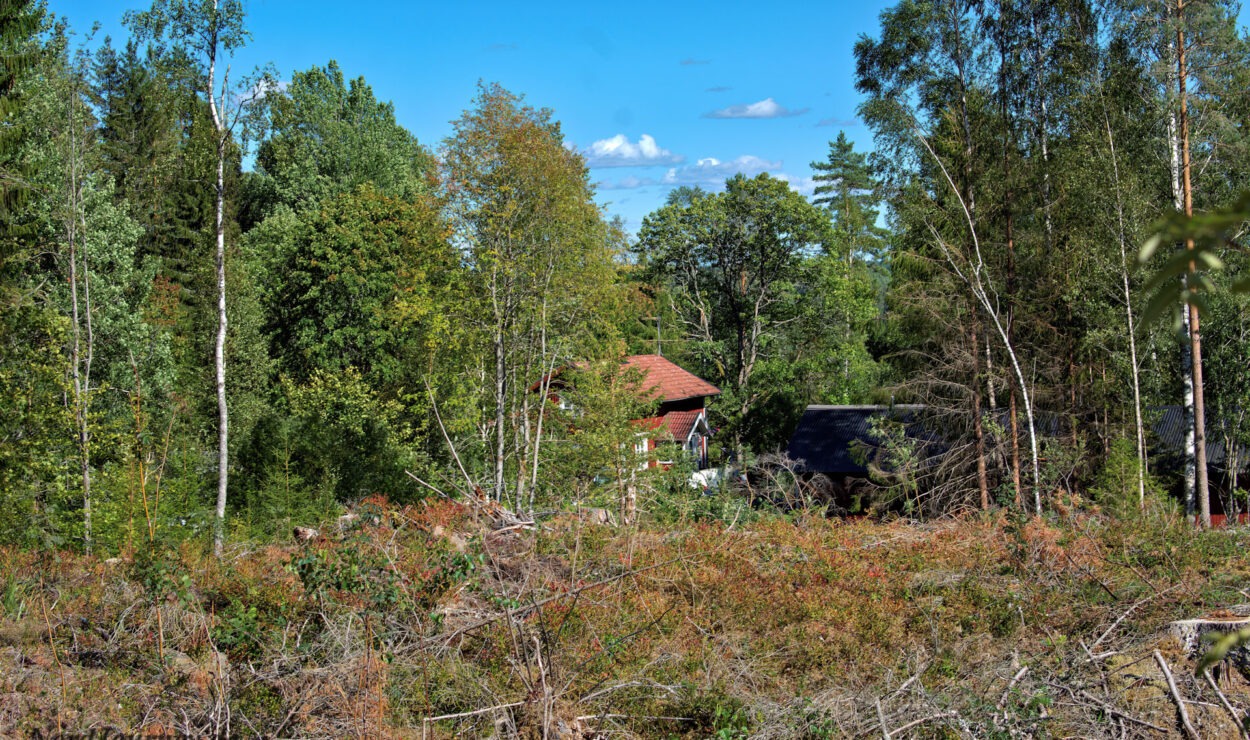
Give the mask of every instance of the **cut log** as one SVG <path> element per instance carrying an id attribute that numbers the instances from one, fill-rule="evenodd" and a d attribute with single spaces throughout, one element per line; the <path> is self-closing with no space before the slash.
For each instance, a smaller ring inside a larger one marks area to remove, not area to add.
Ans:
<path id="1" fill-rule="evenodd" d="M 300 542 L 309 542 L 319 537 L 320 533 L 317 529 L 297 526 L 293 530 L 293 535 L 294 539 Z"/>
<path id="2" fill-rule="evenodd" d="M 1174 621 L 1169 626 L 1171 634 L 1177 639 L 1190 657 L 1198 657 L 1209 648 L 1211 639 L 1207 635 L 1215 632 L 1215 637 L 1250 627 L 1250 603 L 1219 610 L 1205 617 Z M 1250 656 L 1243 652 L 1243 659 Z M 1245 651 L 1245 647 L 1238 650 Z"/>

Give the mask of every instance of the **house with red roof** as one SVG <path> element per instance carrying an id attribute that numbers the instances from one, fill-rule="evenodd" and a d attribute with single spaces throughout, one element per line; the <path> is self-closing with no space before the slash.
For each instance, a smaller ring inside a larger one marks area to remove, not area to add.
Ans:
<path id="1" fill-rule="evenodd" d="M 670 467 L 683 452 L 690 455 L 698 471 L 708 468 L 708 442 L 711 432 L 707 419 L 706 400 L 721 394 L 720 389 L 659 355 L 633 355 L 625 358 L 623 364 L 626 372 L 638 378 L 637 391 L 639 400 L 649 405 L 656 404 L 654 415 L 634 420 L 639 436 L 636 451 L 648 459 L 647 467 Z M 549 401 L 563 408 L 569 408 L 563 393 L 566 383 L 562 367 L 531 386 L 530 392 L 545 391 Z"/>
<path id="2" fill-rule="evenodd" d="M 708 467 L 708 440 L 711 434 L 707 419 L 706 399 L 720 395 L 720 389 L 659 355 L 634 355 L 625 358 L 624 364 L 628 370 L 636 371 L 641 375 L 640 390 L 641 400 L 659 403 L 655 415 L 635 422 L 646 432 L 653 432 L 639 441 L 638 451 L 654 458 L 650 465 L 670 466 L 678 455 L 664 456 L 665 449 L 683 450 L 691 456 L 698 471 Z"/>

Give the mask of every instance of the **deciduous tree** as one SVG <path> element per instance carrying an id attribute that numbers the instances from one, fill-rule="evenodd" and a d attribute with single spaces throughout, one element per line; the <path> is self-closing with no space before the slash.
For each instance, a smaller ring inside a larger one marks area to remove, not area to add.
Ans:
<path id="1" fill-rule="evenodd" d="M 248 40 L 241 0 L 155 0 L 149 11 L 128 14 L 127 19 L 140 35 L 157 40 L 167 39 L 184 54 L 197 62 L 200 92 L 208 104 L 215 134 L 216 162 L 215 207 L 217 310 L 218 321 L 214 353 L 218 415 L 218 480 L 216 506 L 215 550 L 220 555 L 224 542 L 224 527 L 228 490 L 229 464 L 229 416 L 226 387 L 227 298 L 226 262 L 226 164 L 236 131 L 256 100 L 274 84 L 264 75 L 254 74 L 231 87 L 227 59 Z"/>
<path id="2" fill-rule="evenodd" d="M 742 426 L 753 410 L 776 389 L 753 381 L 762 364 L 780 357 L 776 351 L 787 344 L 780 335 L 802 314 L 804 298 L 797 289 L 798 268 L 805 256 L 812 256 L 832 237 L 827 216 L 780 180 L 762 174 L 752 179 L 738 174 L 728 180 L 724 193 L 712 194 L 697 190 L 678 190 L 671 193 L 667 204 L 644 219 L 636 248 L 640 259 L 655 280 L 669 285 L 683 336 L 692 343 L 691 350 L 723 390 L 735 455 L 742 461 L 746 451 Z"/>

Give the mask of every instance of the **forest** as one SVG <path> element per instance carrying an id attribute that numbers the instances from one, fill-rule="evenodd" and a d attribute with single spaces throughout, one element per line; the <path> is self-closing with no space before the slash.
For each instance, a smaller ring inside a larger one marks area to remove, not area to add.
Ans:
<path id="1" fill-rule="evenodd" d="M 634 234 L 602 208 L 583 155 L 566 143 L 556 112 L 483 80 L 443 141 L 417 141 L 362 76 L 351 80 L 333 59 L 305 70 L 233 72 L 225 61 L 251 39 L 241 0 L 158 0 L 124 18 L 130 37 L 83 44 L 38 0 L 0 0 L 0 657 L 16 666 L 1 683 L 0 735 L 116 730 L 146 736 L 443 736 L 888 737 L 1089 736 L 1180 731 L 1171 698 L 1128 694 L 1109 649 L 1129 653 L 1168 620 L 1244 600 L 1245 544 L 1239 529 L 1210 531 L 1212 512 L 1246 512 L 1250 439 L 1250 260 L 1245 245 L 1250 183 L 1250 42 L 1226 0 L 899 0 L 854 47 L 860 117 L 876 146 L 859 152 L 844 133 L 812 155 L 810 199 L 779 177 L 733 175 L 717 190 L 677 186 Z M 944 436 L 941 464 L 917 464 L 907 438 L 878 428 L 896 471 L 874 481 L 867 519 L 845 519 L 808 491 L 782 452 L 808 404 L 919 404 Z M 689 459 L 651 468 L 635 451 L 647 405 L 623 358 L 655 352 L 721 389 L 708 406 L 712 465 L 731 471 L 723 488 L 692 490 Z M 1203 732 L 1239 732 L 1250 697 L 1244 685 L 1209 703 Z M 1166 407 L 1183 407 L 1183 450 L 1163 450 L 1151 428 Z M 144 689 L 103 703 L 91 697 L 91 682 L 126 675 Z M 574 376 L 559 410 L 548 399 L 556 373 Z M 1209 691 L 1200 672 L 1179 691 Z"/>

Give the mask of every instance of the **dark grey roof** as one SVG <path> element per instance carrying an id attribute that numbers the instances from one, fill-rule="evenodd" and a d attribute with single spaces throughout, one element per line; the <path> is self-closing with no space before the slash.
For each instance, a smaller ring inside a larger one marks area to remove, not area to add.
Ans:
<path id="1" fill-rule="evenodd" d="M 1146 420 L 1157 443 L 1154 447 L 1156 453 L 1168 456 L 1183 456 L 1187 427 L 1183 407 L 1178 405 L 1163 406 L 1145 408 Z M 1208 466 L 1220 469 L 1226 468 L 1226 450 L 1218 419 L 1208 415 L 1206 419 L 1207 453 Z M 1240 458 L 1243 471 L 1250 462 L 1250 450 L 1242 447 L 1240 451 Z"/>
<path id="2" fill-rule="evenodd" d="M 793 460 L 802 461 L 799 472 L 817 472 L 838 474 L 867 475 L 866 467 L 856 462 L 851 453 L 852 443 L 857 441 L 868 443 L 872 441 L 869 425 L 871 418 L 891 414 L 903 421 L 911 420 L 923 406 L 898 404 L 893 407 L 878 405 L 842 406 L 811 405 L 807 407 L 789 443 L 786 454 Z"/>
<path id="3" fill-rule="evenodd" d="M 808 406 L 790 440 L 786 453 L 792 460 L 803 461 L 798 470 L 802 472 L 854 475 L 867 475 L 866 467 L 856 462 L 851 452 L 854 442 L 873 444 L 869 426 L 872 417 L 891 413 L 908 425 L 908 436 L 938 442 L 941 435 L 922 429 L 918 418 L 925 406 L 897 404 L 892 407 L 879 405 L 843 406 L 814 405 Z M 1177 465 L 1184 448 L 1185 427 L 1182 406 L 1160 406 L 1146 409 L 1146 421 L 1152 432 L 1152 454 L 1161 456 L 1168 461 L 1164 465 Z M 1209 466 L 1221 470 L 1226 467 L 1226 455 L 1218 420 L 1207 417 L 1207 453 Z M 1058 432 L 1058 416 L 1042 414 L 1037 422 L 1039 435 L 1052 436 Z M 1250 449 L 1241 448 L 1242 470 L 1250 469 Z"/>

